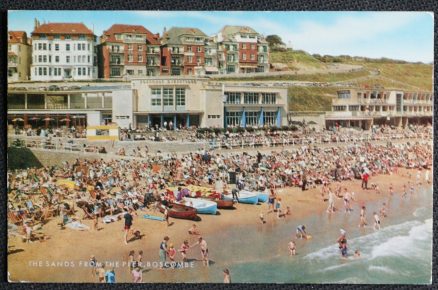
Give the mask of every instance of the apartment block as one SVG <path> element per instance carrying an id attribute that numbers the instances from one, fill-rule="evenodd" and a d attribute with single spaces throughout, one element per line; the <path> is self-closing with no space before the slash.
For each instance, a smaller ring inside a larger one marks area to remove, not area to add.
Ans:
<path id="1" fill-rule="evenodd" d="M 8 82 L 13 82 L 29 80 L 30 73 L 31 57 L 31 46 L 29 43 L 26 32 L 22 31 L 9 31 L 8 34 Z"/>
<path id="2" fill-rule="evenodd" d="M 269 72 L 269 53 L 268 44 L 262 35 L 261 35 L 251 28 L 246 26 L 227 26 L 229 25 L 223 27 L 219 33 L 215 37 L 215 42 L 217 43 L 218 55 L 218 71 L 223 74 L 228 73 L 244 73 L 265 72 Z"/>
<path id="3" fill-rule="evenodd" d="M 92 80 L 97 78 L 96 37 L 93 32 L 82 23 L 54 23 L 40 24 L 36 19 L 34 31 L 32 33 L 32 56 L 31 79 L 38 81 L 63 80 Z"/>
<path id="4" fill-rule="evenodd" d="M 161 49 L 162 53 L 161 70 L 161 75 L 201 75 L 205 73 L 205 44 L 207 40 L 207 35 L 197 28 L 191 28 L 173 27 L 164 32 L 161 41 L 162 46 Z"/>
<path id="5" fill-rule="evenodd" d="M 119 78 L 128 78 L 142 76 L 154 76 L 160 73 L 161 54 L 160 45 L 159 34 L 154 34 L 141 25 L 134 25 L 114 24 L 107 30 L 103 34 L 100 39 L 100 44 L 98 45 L 99 57 L 99 77 L 104 79 Z"/>
<path id="6" fill-rule="evenodd" d="M 337 92 L 337 98 L 333 99 L 332 104 L 332 112 L 327 113 L 326 118 L 326 123 L 327 127 L 332 127 L 338 125 L 345 127 L 359 127 L 366 130 L 371 128 L 372 125 L 380 125 L 385 124 L 395 126 L 406 126 L 410 123 L 432 123 L 433 111 L 433 93 L 429 92 L 415 91 L 406 91 L 394 89 L 374 88 L 376 89 L 364 89 L 359 88 L 342 90 Z"/>

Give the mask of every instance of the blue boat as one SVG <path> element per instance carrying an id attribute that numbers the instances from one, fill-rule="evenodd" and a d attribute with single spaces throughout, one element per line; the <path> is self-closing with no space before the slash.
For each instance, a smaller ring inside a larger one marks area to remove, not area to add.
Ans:
<path id="1" fill-rule="evenodd" d="M 198 214 L 210 214 L 215 215 L 217 211 L 217 204 L 216 202 L 202 199 L 191 198 L 185 197 L 184 200 L 184 205 L 189 206 L 195 208 Z"/>
<path id="2" fill-rule="evenodd" d="M 261 192 L 259 193 L 258 194 L 258 201 L 262 203 L 264 203 L 268 201 L 268 199 L 269 195 L 267 193 Z"/>
<path id="3" fill-rule="evenodd" d="M 242 191 L 240 191 L 238 195 L 239 197 L 238 201 L 239 203 L 252 204 L 257 204 L 259 201 L 258 194 L 256 193 L 244 190 Z M 232 200 L 232 196 L 230 195 L 224 195 L 224 199 L 228 200 Z"/>

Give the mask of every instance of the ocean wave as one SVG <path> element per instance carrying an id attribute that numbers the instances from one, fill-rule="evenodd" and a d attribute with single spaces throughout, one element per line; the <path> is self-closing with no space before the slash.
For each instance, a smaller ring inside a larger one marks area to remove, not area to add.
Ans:
<path id="1" fill-rule="evenodd" d="M 428 219 L 423 223 L 419 225 L 412 227 L 407 235 L 398 235 L 390 238 L 384 242 L 373 247 L 371 253 L 370 260 L 382 257 L 394 256 L 401 257 L 415 257 L 422 256 L 421 253 L 430 251 L 427 247 L 425 248 L 423 244 L 418 241 L 427 241 L 432 239 L 432 219 Z"/>
<path id="2" fill-rule="evenodd" d="M 359 248 L 363 254 L 369 249 L 378 243 L 378 242 L 400 233 L 401 232 L 406 232 L 406 231 L 422 224 L 421 222 L 415 220 L 413 221 L 409 221 L 399 224 L 389 226 L 383 228 L 379 231 L 374 232 L 366 235 L 357 237 L 349 240 L 349 246 L 354 245 L 354 248 Z M 327 260 L 340 255 L 339 251 L 338 244 L 333 244 L 312 253 L 307 254 L 303 259 L 318 260 Z"/>
<path id="3" fill-rule="evenodd" d="M 384 272 L 388 274 L 397 274 L 397 272 L 388 267 L 382 266 L 372 266 L 374 265 L 368 267 L 369 272 L 370 271 L 373 271 Z"/>

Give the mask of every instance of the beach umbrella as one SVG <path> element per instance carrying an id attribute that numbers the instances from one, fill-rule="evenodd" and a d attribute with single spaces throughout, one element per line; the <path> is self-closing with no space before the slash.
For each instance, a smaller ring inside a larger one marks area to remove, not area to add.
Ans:
<path id="1" fill-rule="evenodd" d="M 37 117 L 33 117 L 28 120 L 35 121 L 40 119 Z"/>
<path id="2" fill-rule="evenodd" d="M 70 121 L 70 119 L 66 118 L 60 120 L 58 121 L 65 122 Z"/>
<path id="3" fill-rule="evenodd" d="M 314 121 L 312 120 L 307 123 L 310 125 L 316 125 L 318 124 Z"/>
<path id="4" fill-rule="evenodd" d="M 11 121 L 14 122 L 20 121 L 21 122 L 25 120 L 21 118 L 15 118 Z"/>
<path id="5" fill-rule="evenodd" d="M 49 117 L 47 117 L 41 120 L 45 121 L 53 121 L 54 119 Z"/>

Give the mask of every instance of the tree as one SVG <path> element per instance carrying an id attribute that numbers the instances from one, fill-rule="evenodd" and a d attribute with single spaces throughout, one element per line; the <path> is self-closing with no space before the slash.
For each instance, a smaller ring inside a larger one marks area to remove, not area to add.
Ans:
<path id="1" fill-rule="evenodd" d="M 271 48 L 275 48 L 280 46 L 284 46 L 285 45 L 282 40 L 280 36 L 276 35 L 269 35 L 266 37 L 266 41 L 269 43 L 269 47 Z"/>

